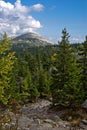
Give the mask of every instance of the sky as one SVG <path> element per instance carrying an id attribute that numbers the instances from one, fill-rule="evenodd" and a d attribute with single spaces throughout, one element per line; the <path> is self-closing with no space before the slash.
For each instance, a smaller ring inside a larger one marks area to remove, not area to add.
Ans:
<path id="1" fill-rule="evenodd" d="M 83 42 L 85 39 L 86 34 L 87 36 L 87 0 L 0 0 L 0 33 L 8 32 L 7 33 L 8 35 L 13 36 L 14 36 L 29 32 L 35 32 L 48 39 L 49 40 L 55 42 L 53 43 L 57 43 L 60 39 L 61 41 L 61 33 L 63 28 L 66 28 L 68 33 L 70 34 L 70 42 Z"/>

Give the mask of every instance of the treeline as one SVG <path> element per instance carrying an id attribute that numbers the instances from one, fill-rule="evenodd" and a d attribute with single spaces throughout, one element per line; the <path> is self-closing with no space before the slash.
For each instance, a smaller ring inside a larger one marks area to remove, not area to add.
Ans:
<path id="1" fill-rule="evenodd" d="M 24 47 L 24 45 L 21 46 L 21 48 L 18 44 L 17 46 L 11 45 L 11 42 L 7 37 L 6 33 L 4 34 L 3 39 L 0 44 L 0 101 L 4 104 L 9 104 L 13 102 L 14 101 L 16 101 L 20 103 L 24 103 L 33 102 L 38 100 L 38 98 L 44 98 L 48 99 L 52 98 L 53 104 L 60 105 L 73 108 L 74 107 L 79 107 L 82 103 L 87 97 L 87 36 L 85 41 L 81 44 L 78 47 L 76 44 L 74 48 L 69 42 L 69 33 L 67 33 L 66 29 L 63 29 L 62 34 L 62 39 L 58 44 L 57 46 L 38 47 L 32 48 Z"/>

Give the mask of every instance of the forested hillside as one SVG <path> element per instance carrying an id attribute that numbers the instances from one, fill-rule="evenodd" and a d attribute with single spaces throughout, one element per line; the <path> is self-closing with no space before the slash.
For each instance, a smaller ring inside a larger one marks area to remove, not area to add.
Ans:
<path id="1" fill-rule="evenodd" d="M 58 43 L 58 45 L 38 46 L 40 47 L 33 46 L 33 47 L 25 45 L 24 43 L 22 47 L 20 44 L 11 44 L 11 40 L 8 39 L 6 33 L 3 37 L 3 39 L 0 44 L 0 102 L 4 104 L 9 104 L 14 100 L 20 103 L 24 103 L 33 102 L 38 100 L 38 98 L 45 98 L 49 99 L 52 98 L 53 104 L 59 104 L 65 107 L 76 107 L 80 106 L 87 97 L 87 91 L 86 93 L 87 85 L 87 74 L 86 76 L 87 70 L 87 37 L 83 44 L 81 45 L 71 45 L 69 42 L 69 32 L 68 34 L 65 28 L 62 32 L 62 38 L 61 42 Z"/>
<path id="2" fill-rule="evenodd" d="M 40 46 L 32 46 L 28 44 L 24 43 L 17 43 L 17 42 L 13 44 L 12 39 L 8 38 L 6 33 L 4 34 L 2 39 L 0 42 L 0 109 L 7 108 L 16 113 L 21 107 L 22 106 L 31 103 L 37 103 L 40 99 L 44 99 L 48 101 L 51 101 L 51 106 L 54 111 L 57 111 L 61 109 L 65 110 L 68 108 L 69 112 L 65 116 L 64 118 L 68 118 L 66 117 L 71 113 L 73 119 L 73 115 L 76 119 L 78 116 L 77 112 L 79 111 L 82 106 L 82 105 L 87 98 L 87 35 L 85 41 L 81 44 L 70 44 L 69 39 L 69 34 L 65 28 L 62 31 L 62 40 L 56 45 L 50 45 L 50 44 L 43 46 L 42 47 L 40 42 Z M 44 111 L 45 107 L 43 106 L 42 108 L 44 113 L 46 110 Z M 35 107 L 36 112 L 37 114 L 37 110 Z M 22 113 L 24 111 L 24 107 L 23 109 Z M 79 118 L 81 119 L 81 114 Z M 40 114 L 39 112 L 39 116 L 41 116 Z M 1 122 L 4 122 L 1 120 L 0 118 Z M 38 108 L 40 107 L 39 105 Z"/>

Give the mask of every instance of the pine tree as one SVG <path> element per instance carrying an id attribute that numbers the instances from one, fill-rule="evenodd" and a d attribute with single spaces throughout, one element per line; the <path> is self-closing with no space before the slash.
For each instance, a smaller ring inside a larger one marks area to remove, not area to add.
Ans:
<path id="1" fill-rule="evenodd" d="M 79 49 L 79 58 L 78 62 L 79 60 L 79 64 L 81 71 L 81 80 L 80 80 L 82 88 L 84 92 L 84 99 L 86 99 L 87 97 L 87 37 L 86 35 L 86 40 L 84 41 L 82 45 Z"/>
<path id="2" fill-rule="evenodd" d="M 61 105 L 74 107 L 75 106 L 79 104 L 80 100 L 79 101 L 81 93 L 79 92 L 81 92 L 79 86 L 78 87 L 79 81 L 79 71 L 77 67 L 75 54 L 69 43 L 68 38 L 69 40 L 69 35 L 66 30 L 65 28 L 62 32 L 62 38 L 61 42 L 59 42 L 58 48 L 58 52 L 56 62 L 55 68 L 52 73 L 52 79 L 53 77 L 52 82 L 51 89 L 53 100 L 54 105 L 56 103 L 60 103 Z"/>
<path id="3" fill-rule="evenodd" d="M 32 79 L 32 73 L 31 75 L 30 70 L 27 70 L 27 74 L 24 78 L 22 84 L 22 91 L 21 95 L 26 98 L 24 100 L 26 101 L 27 98 L 27 100 L 32 102 L 37 100 L 39 96 L 39 93 L 37 87 L 35 83 Z"/>
<path id="4" fill-rule="evenodd" d="M 43 98 L 49 98 L 50 96 L 50 80 L 51 82 L 50 76 L 48 72 L 42 68 L 41 67 L 38 73 L 38 84 L 37 88 L 38 86 L 38 90 L 40 93 L 40 97 Z"/>
<path id="5" fill-rule="evenodd" d="M 3 37 L 3 39 L 0 44 L 0 99 L 2 103 L 3 101 L 3 104 L 7 104 L 8 101 L 11 96 L 11 94 L 9 90 L 10 90 L 11 86 L 11 81 L 12 77 L 11 76 L 12 70 L 14 66 L 15 59 L 14 52 L 9 52 L 10 46 L 10 41 L 7 37 L 7 36 L 6 32 Z"/>
<path id="6" fill-rule="evenodd" d="M 25 52 L 24 50 L 24 55 L 22 59 L 22 57 L 18 57 L 18 59 L 15 66 L 15 75 L 17 87 L 19 92 L 19 96 L 22 102 L 26 102 L 27 103 L 29 101 L 36 101 L 37 98 L 38 100 L 39 94 L 37 87 L 37 82 L 36 84 L 37 80 L 37 64 L 35 59 L 33 55 L 26 50 Z"/>
<path id="7" fill-rule="evenodd" d="M 37 72 L 37 74 L 36 78 L 37 76 L 36 80 L 37 78 L 36 83 L 37 87 L 40 94 L 40 97 L 43 98 L 49 98 L 50 96 L 50 74 L 49 73 L 46 69 L 46 67 L 44 67 L 44 63 L 42 62 L 43 58 L 41 57 L 42 55 L 40 51 L 41 50 L 38 50 L 37 55 L 37 60 L 38 68 L 36 74 Z"/>

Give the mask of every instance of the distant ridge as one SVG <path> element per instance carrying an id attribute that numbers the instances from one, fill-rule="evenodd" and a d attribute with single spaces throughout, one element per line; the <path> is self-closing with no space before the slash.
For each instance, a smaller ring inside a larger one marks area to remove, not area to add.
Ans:
<path id="1" fill-rule="evenodd" d="M 50 45 L 53 43 L 51 42 L 50 41 L 35 33 L 28 32 L 30 33 L 23 34 L 14 38 L 13 39 L 13 43 L 18 43 L 16 44 L 21 43 L 26 43 L 30 45 L 31 46 L 43 46 Z"/>

